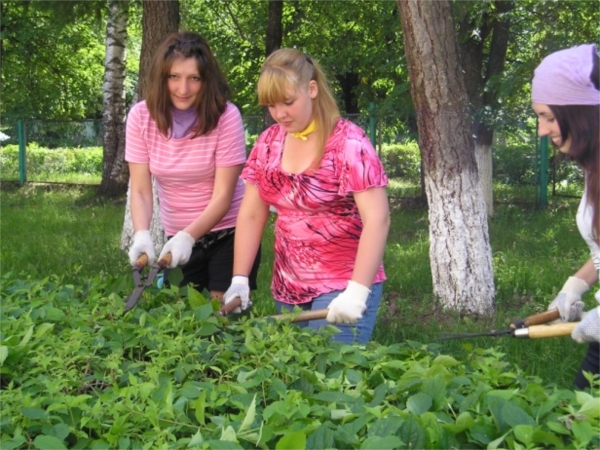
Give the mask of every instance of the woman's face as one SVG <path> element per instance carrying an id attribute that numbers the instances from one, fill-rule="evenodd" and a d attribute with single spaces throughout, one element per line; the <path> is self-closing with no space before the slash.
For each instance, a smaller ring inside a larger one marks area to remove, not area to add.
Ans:
<path id="1" fill-rule="evenodd" d="M 571 143 L 571 138 L 570 136 L 563 142 L 560 128 L 557 121 L 548 105 L 537 103 L 533 103 L 532 106 L 534 111 L 538 117 L 538 134 L 540 137 L 547 136 L 558 149 L 563 153 L 568 153 Z"/>
<path id="2" fill-rule="evenodd" d="M 284 101 L 268 105 L 269 112 L 275 121 L 279 124 L 283 126 L 288 133 L 299 132 L 305 129 L 312 119 L 312 100 L 317 97 L 318 89 L 315 81 L 311 81 L 307 87 L 295 89 L 289 86 L 286 92 L 286 97 Z"/>
<path id="3" fill-rule="evenodd" d="M 199 94 L 201 86 L 201 81 L 196 58 L 177 59 L 172 65 L 168 77 L 168 88 L 172 105 L 179 110 L 186 110 L 193 106 Z"/>

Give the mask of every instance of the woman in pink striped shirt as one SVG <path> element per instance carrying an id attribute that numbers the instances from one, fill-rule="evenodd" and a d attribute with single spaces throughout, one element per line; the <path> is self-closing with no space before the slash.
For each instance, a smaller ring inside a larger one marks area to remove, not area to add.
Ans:
<path id="1" fill-rule="evenodd" d="M 240 112 L 229 100 L 230 90 L 225 77 L 212 53 L 208 43 L 196 33 L 182 32 L 169 35 L 157 50 L 148 79 L 146 100 L 134 105 L 128 115 L 126 133 L 126 160 L 129 164 L 130 178 L 131 212 L 135 235 L 129 254 L 132 265 L 143 252 L 148 255 L 150 265 L 156 257 L 149 227 L 153 212 L 152 178 L 154 178 L 158 193 L 161 219 L 165 232 L 169 239 L 160 253 L 159 258 L 171 252 L 172 259 L 169 267 L 181 266 L 184 277 L 181 286 L 192 284 L 197 290 L 207 289 L 213 298 L 221 299 L 231 280 L 233 260 L 233 245 L 236 219 L 244 192 L 244 183 L 239 177 L 246 158 L 244 130 Z M 259 259 L 258 255 L 252 267 L 251 287 L 256 289 L 256 275 Z"/>

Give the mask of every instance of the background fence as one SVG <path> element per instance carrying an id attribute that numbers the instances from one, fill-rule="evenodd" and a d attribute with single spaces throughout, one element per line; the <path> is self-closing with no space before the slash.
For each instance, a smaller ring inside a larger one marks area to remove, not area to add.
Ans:
<path id="1" fill-rule="evenodd" d="M 19 149 L 19 124 L 2 124 L 0 156 L 0 180 L 25 182 L 25 175 L 20 172 L 20 166 L 26 166 L 26 181 L 99 184 L 102 173 L 102 120 L 62 121 L 47 121 L 34 120 L 22 122 L 22 149 Z M 582 185 L 582 173 L 573 165 L 560 160 L 554 149 L 540 145 L 533 128 L 525 134 L 530 136 L 517 143 L 507 144 L 499 132 L 496 137 L 497 144 L 493 150 L 493 182 L 504 190 L 511 188 L 510 198 L 515 198 L 514 190 L 519 190 L 519 201 L 545 204 L 547 196 L 579 196 Z M 345 115 L 345 117 L 360 126 L 370 138 L 380 157 L 395 189 L 393 195 L 409 197 L 421 196 L 420 157 L 417 142 L 406 139 L 391 127 L 367 114 Z M 246 133 L 246 147 L 249 152 L 260 132 L 271 123 L 265 124 L 263 116 L 259 115 L 242 116 Z M 502 201 L 502 196 L 495 195 L 496 199 Z M 24 162 L 19 158 L 26 156 Z"/>

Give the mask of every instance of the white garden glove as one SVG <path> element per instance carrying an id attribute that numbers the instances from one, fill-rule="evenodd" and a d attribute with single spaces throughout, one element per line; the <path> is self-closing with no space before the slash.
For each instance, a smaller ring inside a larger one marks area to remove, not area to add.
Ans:
<path id="1" fill-rule="evenodd" d="M 580 322 L 574 329 L 571 334 L 572 338 L 579 343 L 588 342 L 600 342 L 600 307 L 596 307 L 596 308 L 584 314 L 584 315 Z"/>
<path id="2" fill-rule="evenodd" d="M 148 257 L 148 261 L 147 265 L 152 265 L 155 260 L 155 252 L 153 243 L 151 235 L 149 230 L 140 230 L 135 233 L 133 237 L 133 243 L 128 251 L 128 255 L 132 266 L 136 263 L 137 260 L 142 254 L 146 253 Z"/>
<path id="3" fill-rule="evenodd" d="M 248 277 L 244 276 L 237 275 L 232 277 L 232 281 L 230 286 L 225 293 L 223 297 L 225 305 L 229 303 L 238 297 L 241 299 L 241 308 L 239 307 L 231 311 L 238 314 L 245 310 L 252 305 L 250 298 L 250 291 Z"/>
<path id="4" fill-rule="evenodd" d="M 589 287 L 586 282 L 579 278 L 570 276 L 555 299 L 548 305 L 548 310 L 558 308 L 560 315 L 561 321 L 566 322 L 571 322 L 580 320 L 584 305 L 582 299 L 582 295 L 588 291 Z"/>
<path id="5" fill-rule="evenodd" d="M 366 301 L 371 291 L 365 286 L 351 280 L 344 291 L 331 301 L 327 309 L 329 310 L 326 318 L 329 323 L 355 323 L 359 320 L 366 309 Z"/>
<path id="6" fill-rule="evenodd" d="M 173 269 L 179 265 L 182 265 L 188 262 L 192 252 L 192 249 L 195 243 L 195 239 L 188 233 L 184 231 L 179 231 L 165 244 L 159 256 L 159 260 L 163 258 L 167 253 L 171 252 L 171 261 L 168 267 Z"/>

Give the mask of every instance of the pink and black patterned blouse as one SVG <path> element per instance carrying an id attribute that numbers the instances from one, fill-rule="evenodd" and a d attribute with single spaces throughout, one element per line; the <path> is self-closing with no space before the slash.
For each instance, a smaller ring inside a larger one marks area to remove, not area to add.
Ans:
<path id="1" fill-rule="evenodd" d="M 300 174 L 291 174 L 284 172 L 281 166 L 281 158 L 286 132 L 282 126 L 274 125 L 260 135 L 248 159 L 242 174 L 244 180 L 257 186 L 262 200 L 276 208 L 278 213 L 275 225 L 275 254 L 271 289 L 275 299 L 290 304 L 305 303 L 322 294 L 345 289 L 352 274 L 363 225 L 352 193 L 364 191 L 372 187 L 385 187 L 388 183 L 382 164 L 365 133 L 356 124 L 340 118 L 327 144 L 320 166 L 317 170 L 310 169 Z M 386 278 L 382 264 L 373 282 L 383 282 Z"/>

